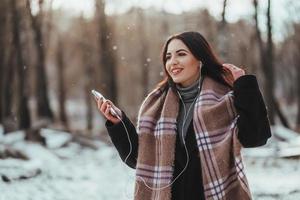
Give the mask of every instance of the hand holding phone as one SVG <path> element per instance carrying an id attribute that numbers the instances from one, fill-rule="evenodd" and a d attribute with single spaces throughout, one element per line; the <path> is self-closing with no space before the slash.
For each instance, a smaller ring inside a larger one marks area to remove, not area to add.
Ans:
<path id="1" fill-rule="evenodd" d="M 99 100 L 100 100 L 104 101 L 102 102 L 108 104 L 108 102 L 111 102 L 105 98 L 101 93 L 95 90 L 91 90 L 91 92 L 96 99 L 97 100 L 97 104 Z M 109 111 L 111 115 L 115 118 L 120 119 L 120 117 L 117 111 L 114 109 L 112 105 L 109 105 L 113 103 L 111 103 L 107 106 L 110 106 Z M 110 116 L 106 116 L 104 110 L 101 110 L 101 106 L 99 106 L 99 103 L 98 105 L 98 109 L 104 114 L 106 118 L 113 122 L 119 122 L 117 121 L 116 121 L 112 118 Z M 101 104 L 102 106 L 102 103 Z"/>

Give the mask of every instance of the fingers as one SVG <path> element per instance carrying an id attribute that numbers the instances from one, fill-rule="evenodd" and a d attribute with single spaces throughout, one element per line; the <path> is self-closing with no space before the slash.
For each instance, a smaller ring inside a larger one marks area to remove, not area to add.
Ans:
<path id="1" fill-rule="evenodd" d="M 98 110 L 104 114 L 105 114 L 106 110 L 108 106 L 108 102 L 102 98 L 95 98 L 97 105 Z"/>
<path id="2" fill-rule="evenodd" d="M 242 69 L 232 64 L 225 63 L 224 65 L 223 63 L 223 68 L 226 74 L 227 73 L 231 73 L 231 74 L 233 78 L 233 82 L 239 78 L 240 77 L 244 75 L 245 75 L 245 71 Z"/>
<path id="3" fill-rule="evenodd" d="M 106 100 L 109 107 L 113 109 L 118 116 L 121 116 L 122 115 L 122 111 L 111 102 L 113 101 L 107 100 Z"/>
<path id="4" fill-rule="evenodd" d="M 105 118 L 114 124 L 119 123 L 120 119 L 119 115 L 120 116 L 122 116 L 122 111 L 115 106 L 113 104 L 111 101 L 103 98 L 96 98 L 95 96 L 95 100 L 97 105 L 98 110 L 103 114 Z M 115 112 L 116 112 L 118 116 L 113 115 L 111 111 L 111 110 L 112 106 Z"/>
<path id="5" fill-rule="evenodd" d="M 230 68 L 231 67 L 236 67 L 232 64 L 228 63 L 224 63 L 223 66 L 226 67 Z"/>
<path id="6" fill-rule="evenodd" d="M 103 99 L 101 98 L 102 99 L 95 98 L 95 99 L 97 103 L 98 110 L 102 112 L 102 109 L 101 109 L 103 105 Z"/>
<path id="7" fill-rule="evenodd" d="M 224 66 L 223 67 L 226 69 L 230 69 L 228 70 L 235 71 L 240 70 L 242 69 L 232 64 L 226 63 L 222 65 Z"/>
<path id="8" fill-rule="evenodd" d="M 106 103 L 108 102 L 104 102 L 107 104 L 105 108 L 103 109 L 105 109 L 104 114 L 108 119 L 111 115 L 110 112 L 110 108 L 111 106 Z"/>
<path id="9" fill-rule="evenodd" d="M 101 99 L 96 99 L 98 111 L 99 110 L 105 117 L 106 118 L 110 120 L 115 119 L 116 117 L 112 115 L 110 108 L 114 106 L 114 108 L 116 108 L 110 100 L 105 100 L 107 99 L 99 98 Z M 118 115 L 120 116 L 121 111 L 116 113 L 120 114 Z M 118 109 L 114 109 L 118 111 L 120 110 Z"/>
<path id="10" fill-rule="evenodd" d="M 104 114 L 106 118 L 110 117 L 111 113 L 110 115 L 110 105 L 109 101 L 105 100 L 101 100 L 102 102 L 100 106 L 100 111 Z"/>
<path id="11" fill-rule="evenodd" d="M 245 67 L 238 67 L 232 64 L 226 63 L 224 64 L 223 65 L 223 66 L 225 70 L 229 70 L 233 73 L 237 72 L 237 71 L 241 73 L 243 72 L 244 74 L 245 72 L 243 68 Z"/>

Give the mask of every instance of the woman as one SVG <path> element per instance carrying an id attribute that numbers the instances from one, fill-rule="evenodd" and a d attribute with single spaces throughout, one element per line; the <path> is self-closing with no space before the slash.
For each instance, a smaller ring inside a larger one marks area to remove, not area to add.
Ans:
<path id="1" fill-rule="evenodd" d="M 139 111 L 137 130 L 125 114 L 110 101 L 97 100 L 98 108 L 107 119 L 106 126 L 113 143 L 116 147 L 122 159 L 129 166 L 136 169 L 136 176 L 135 199 L 140 200 L 156 199 L 163 200 L 189 200 L 212 199 L 244 200 L 252 198 L 245 175 L 242 160 L 240 153 L 242 147 L 255 147 L 264 145 L 271 134 L 265 106 L 255 76 L 245 74 L 243 70 L 229 64 L 221 64 L 213 52 L 210 46 L 203 36 L 197 32 L 184 32 L 170 37 L 166 42 L 162 51 L 162 57 L 166 78 L 146 97 Z M 120 117 L 113 116 L 110 111 L 111 106 Z"/>

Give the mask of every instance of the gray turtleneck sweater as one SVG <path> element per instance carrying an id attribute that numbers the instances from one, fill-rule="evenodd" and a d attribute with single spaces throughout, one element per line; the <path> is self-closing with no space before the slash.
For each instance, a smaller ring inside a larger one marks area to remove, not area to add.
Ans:
<path id="1" fill-rule="evenodd" d="M 190 86 L 186 87 L 182 87 L 178 85 L 176 85 L 177 90 L 181 97 L 180 104 L 179 113 L 177 119 L 177 127 L 180 138 L 181 143 L 183 146 L 183 138 L 186 138 L 187 131 L 193 117 L 193 112 L 196 99 L 198 94 L 199 94 L 200 90 L 201 79 L 198 79 L 197 81 Z"/>

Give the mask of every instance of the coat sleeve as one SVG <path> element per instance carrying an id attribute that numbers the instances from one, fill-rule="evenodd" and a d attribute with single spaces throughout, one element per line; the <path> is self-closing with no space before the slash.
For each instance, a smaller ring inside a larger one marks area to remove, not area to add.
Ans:
<path id="1" fill-rule="evenodd" d="M 264 145 L 271 136 L 271 132 L 266 108 L 261 92 L 260 92 L 256 77 L 253 75 L 244 75 L 239 78 L 235 81 L 233 86 L 234 96 L 234 104 L 236 109 L 239 116 L 237 122 L 238 130 L 238 138 L 241 143 L 244 147 L 256 147 Z"/>
<path id="2" fill-rule="evenodd" d="M 125 162 L 126 157 L 128 156 L 126 163 L 129 167 L 134 168 L 136 167 L 137 158 L 138 144 L 138 136 L 135 127 L 130 120 L 123 111 L 122 113 L 122 119 L 123 123 L 121 122 L 114 124 L 107 120 L 105 125 L 112 142 L 116 148 L 122 160 Z M 130 145 L 128 137 L 129 137 L 131 142 L 132 148 L 130 154 Z M 124 126 L 125 125 L 127 129 L 127 133 Z M 128 136 L 127 134 L 128 131 Z"/>

